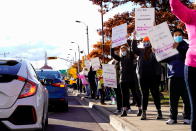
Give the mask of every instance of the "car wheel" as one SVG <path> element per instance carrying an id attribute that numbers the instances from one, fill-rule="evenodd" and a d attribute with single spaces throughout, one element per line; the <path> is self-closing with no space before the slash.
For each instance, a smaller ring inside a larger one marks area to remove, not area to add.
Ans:
<path id="1" fill-rule="evenodd" d="M 62 102 L 57 105 L 57 107 L 58 111 L 63 112 L 68 111 L 68 101 L 66 100 Z"/>
<path id="2" fill-rule="evenodd" d="M 68 101 L 65 100 L 64 105 L 64 111 L 68 111 Z"/>

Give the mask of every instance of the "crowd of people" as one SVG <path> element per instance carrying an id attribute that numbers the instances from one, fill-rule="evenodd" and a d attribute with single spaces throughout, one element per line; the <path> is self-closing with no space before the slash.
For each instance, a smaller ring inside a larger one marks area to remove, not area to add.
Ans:
<path id="1" fill-rule="evenodd" d="M 157 115 L 156 119 L 158 120 L 163 118 L 161 108 L 160 88 L 161 82 L 161 78 L 164 73 L 161 64 L 163 63 L 167 63 L 167 74 L 169 82 L 170 118 L 166 122 L 166 124 L 173 124 L 177 123 L 178 105 L 180 97 L 182 98 L 184 106 L 184 111 L 183 116 L 184 120 L 184 124 L 191 124 L 192 131 L 196 130 L 196 123 L 195 119 L 196 117 L 195 113 L 196 109 L 195 96 L 194 94 L 195 90 L 196 82 L 194 82 L 194 77 L 196 74 L 196 21 L 195 17 L 196 15 L 196 11 L 188 8 L 179 1 L 181 0 L 170 0 L 170 4 L 172 12 L 183 22 L 185 23 L 189 37 L 190 43 L 185 42 L 184 37 L 184 31 L 176 28 L 172 33 L 175 42 L 172 47 L 177 50 L 178 54 L 158 62 L 155 55 L 155 50 L 152 46 L 150 42 L 149 37 L 147 36 L 140 40 L 136 40 L 136 32 L 132 33 L 132 37 L 131 41 L 127 36 L 127 44 L 123 45 L 119 48 L 111 48 L 111 53 L 112 59 L 111 64 L 115 65 L 116 70 L 117 82 L 117 88 L 110 88 L 104 87 L 104 83 L 102 73 L 102 65 L 96 72 L 91 65 L 90 69 L 84 68 L 79 77 L 84 87 L 86 92 L 86 96 L 93 99 L 97 99 L 100 97 L 101 104 L 105 104 L 105 100 L 110 93 L 113 99 L 115 97 L 117 108 L 114 114 L 120 114 L 121 112 L 121 117 L 125 117 L 130 110 L 130 94 L 132 94 L 132 101 L 138 107 L 138 111 L 137 116 L 141 116 L 141 120 L 146 120 L 147 116 L 146 112 L 148 107 L 149 95 L 151 94 L 153 98 L 157 111 Z M 139 43 L 143 43 L 143 48 L 138 48 Z"/>

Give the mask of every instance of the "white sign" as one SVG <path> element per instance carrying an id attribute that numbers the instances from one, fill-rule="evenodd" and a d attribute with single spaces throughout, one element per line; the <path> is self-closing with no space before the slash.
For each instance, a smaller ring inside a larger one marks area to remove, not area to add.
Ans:
<path id="1" fill-rule="evenodd" d="M 139 8 L 135 9 L 135 29 L 137 33 L 138 36 L 142 38 L 147 36 L 148 30 L 154 26 L 155 20 L 155 9 L 153 8 Z"/>
<path id="2" fill-rule="evenodd" d="M 98 57 L 93 58 L 91 60 L 91 64 L 94 71 L 98 70 L 100 67 L 100 61 Z"/>
<path id="3" fill-rule="evenodd" d="M 115 65 L 107 64 L 103 64 L 102 68 L 103 66 L 103 76 L 104 86 L 107 87 L 117 88 L 117 78 Z"/>
<path id="4" fill-rule="evenodd" d="M 85 60 L 85 67 L 89 69 L 90 69 L 91 65 L 91 64 L 90 60 Z"/>
<path id="5" fill-rule="evenodd" d="M 120 46 L 127 43 L 127 24 L 126 23 L 121 25 L 120 25 L 113 28 L 112 29 L 112 48 Z"/>
<path id="6" fill-rule="evenodd" d="M 175 43 L 168 26 L 167 22 L 165 22 L 163 23 L 158 25 L 149 30 L 149 34 L 148 35 L 153 48 L 155 49 L 155 54 L 158 62 L 159 61 L 160 61 L 170 57 L 179 53 L 178 52 L 176 49 L 173 49 L 173 44 Z"/>

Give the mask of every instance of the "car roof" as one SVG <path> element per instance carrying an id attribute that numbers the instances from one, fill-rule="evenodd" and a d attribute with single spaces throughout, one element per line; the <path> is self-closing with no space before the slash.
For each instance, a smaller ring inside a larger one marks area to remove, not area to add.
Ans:
<path id="1" fill-rule="evenodd" d="M 46 69 L 43 69 L 39 70 L 35 70 L 38 71 L 47 71 L 56 72 L 60 72 L 58 70 Z"/>
<path id="2" fill-rule="evenodd" d="M 10 58 L 4 57 L 0 57 L 0 60 L 10 61 L 14 61 L 21 62 L 22 60 L 23 59 Z"/>

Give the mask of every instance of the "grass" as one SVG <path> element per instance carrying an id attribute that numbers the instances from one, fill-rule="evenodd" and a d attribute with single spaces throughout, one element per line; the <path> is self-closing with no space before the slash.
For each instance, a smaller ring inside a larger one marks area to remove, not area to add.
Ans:
<path id="1" fill-rule="evenodd" d="M 169 93 L 167 92 L 160 92 L 164 95 L 162 96 L 161 97 L 161 104 L 164 105 L 169 105 Z M 180 98 L 179 102 L 179 106 L 182 107 L 183 106 L 183 102 L 181 98 Z M 151 95 L 150 94 L 149 101 L 153 101 L 153 99 Z"/>

